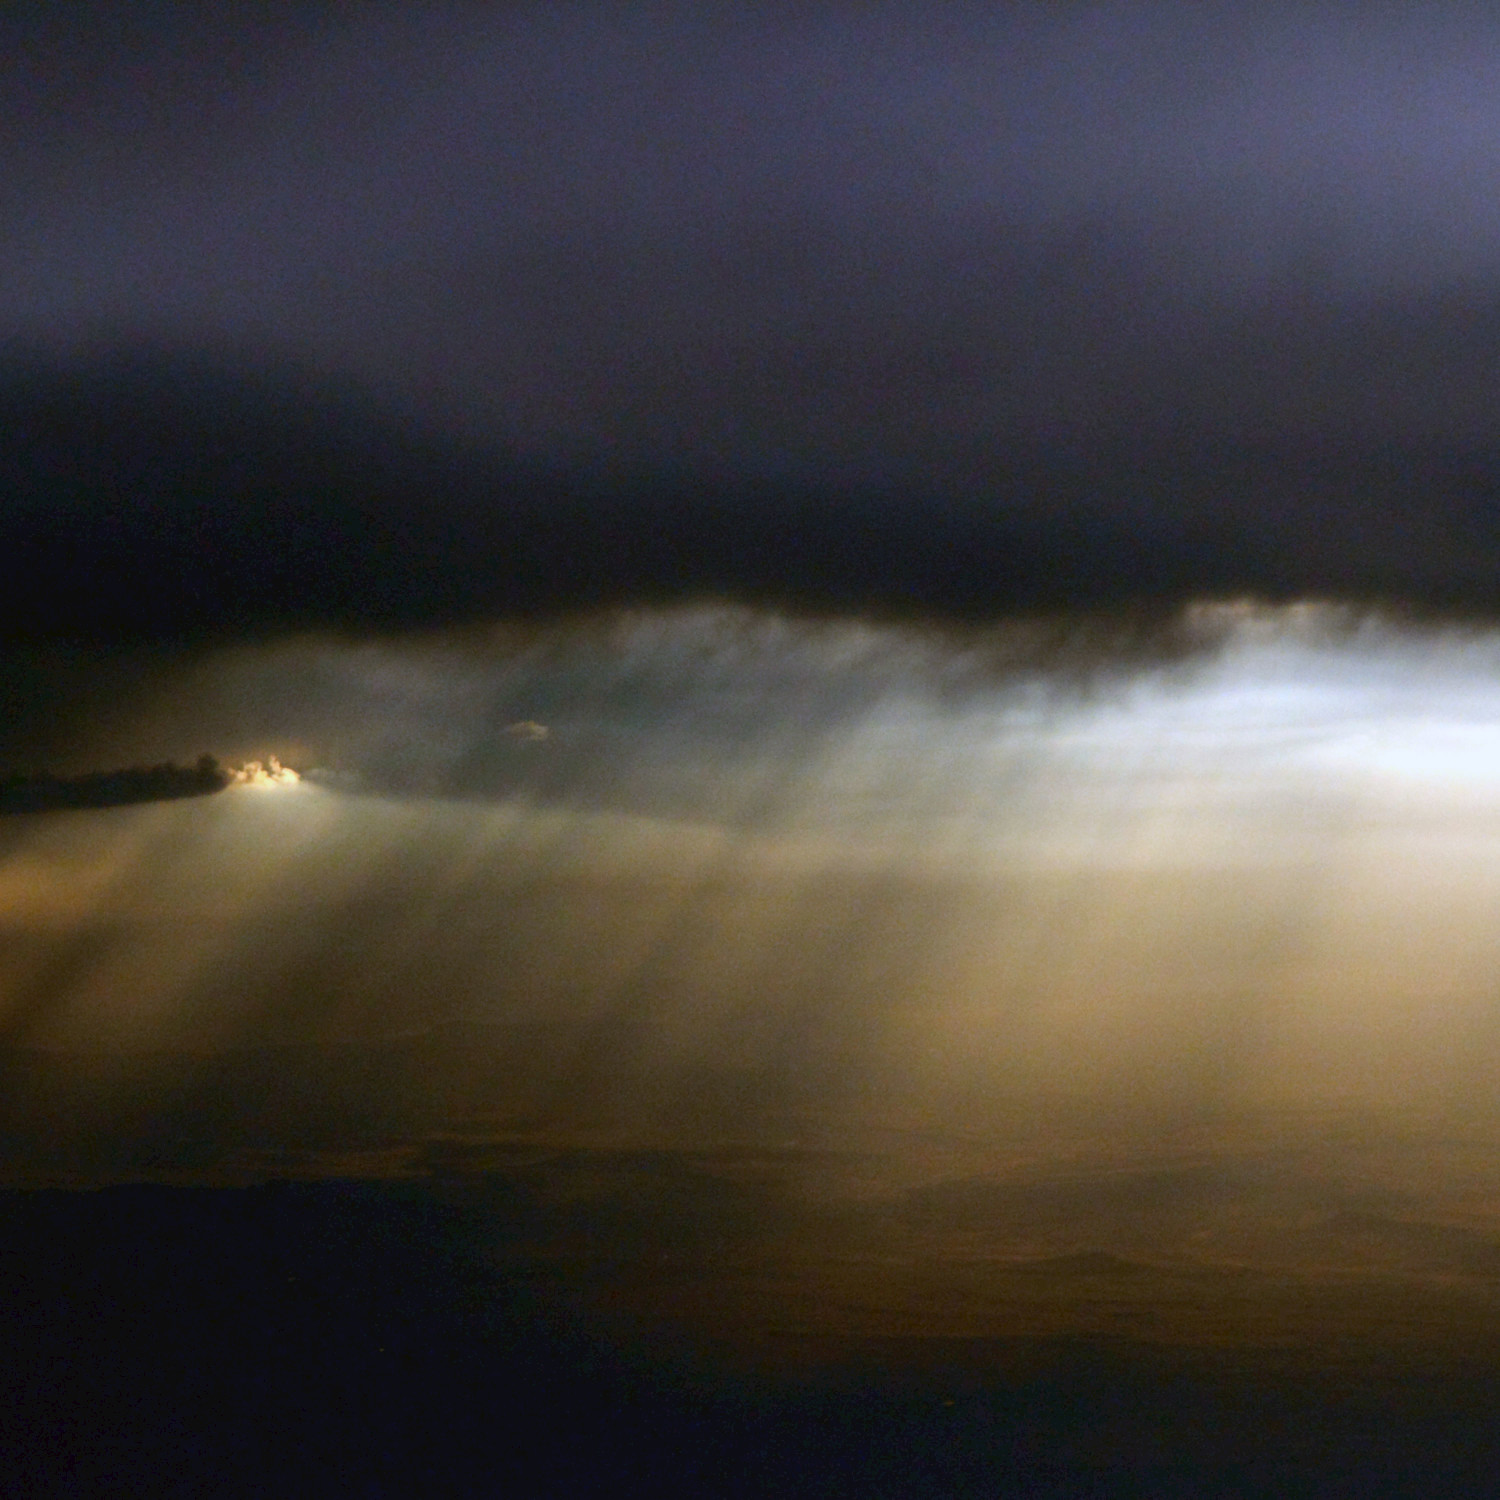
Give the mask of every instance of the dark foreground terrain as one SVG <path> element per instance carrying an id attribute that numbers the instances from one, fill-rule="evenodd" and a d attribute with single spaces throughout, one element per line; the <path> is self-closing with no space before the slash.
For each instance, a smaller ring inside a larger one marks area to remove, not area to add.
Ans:
<path id="1" fill-rule="evenodd" d="M 965 1337 L 953 1270 L 871 1258 L 870 1232 L 831 1222 L 788 1254 L 786 1213 L 680 1160 L 571 1153 L 547 1165 L 413 1180 L 284 1182 L 233 1188 L 140 1186 L 5 1192 L 0 1210 L 4 1319 L 0 1398 L 6 1495 L 599 1495 L 1116 1496 L 1470 1495 L 1500 1493 L 1499 1380 L 1481 1328 L 1399 1353 L 1382 1334 L 1419 1321 L 1464 1323 L 1464 1297 L 1373 1282 L 1339 1287 L 1251 1280 L 1237 1300 L 1215 1284 L 1198 1295 L 1222 1330 L 1157 1342 L 1148 1329 L 1164 1283 L 1150 1267 L 1097 1251 L 987 1268 L 1023 1335 Z M 1048 1333 L 1047 1306 L 1114 1306 L 1119 1331 Z"/>
<path id="2" fill-rule="evenodd" d="M 67 776 L 43 773 L 0 775 L 0 814 L 22 814 L 69 810 L 99 809 L 209 795 L 225 790 L 232 778 L 212 756 L 205 755 L 191 768 L 170 763 Z"/>

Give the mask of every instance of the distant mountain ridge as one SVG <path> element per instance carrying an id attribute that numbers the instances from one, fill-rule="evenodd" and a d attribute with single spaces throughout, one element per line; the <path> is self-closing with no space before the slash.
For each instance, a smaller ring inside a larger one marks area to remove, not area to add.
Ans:
<path id="1" fill-rule="evenodd" d="M 213 756 L 205 754 L 190 768 L 167 762 L 148 767 L 136 767 L 62 777 L 44 773 L 0 775 L 0 813 L 30 813 L 72 809 L 93 809 L 213 794 L 229 786 L 234 778 Z"/>

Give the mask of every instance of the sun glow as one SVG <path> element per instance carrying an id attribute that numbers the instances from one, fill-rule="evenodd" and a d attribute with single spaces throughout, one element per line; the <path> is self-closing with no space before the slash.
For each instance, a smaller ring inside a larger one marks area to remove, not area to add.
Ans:
<path id="1" fill-rule="evenodd" d="M 266 789 L 278 789 L 297 785 L 303 780 L 296 770 L 283 764 L 274 756 L 268 756 L 264 761 L 252 760 L 239 767 L 229 769 L 230 785 Z"/>

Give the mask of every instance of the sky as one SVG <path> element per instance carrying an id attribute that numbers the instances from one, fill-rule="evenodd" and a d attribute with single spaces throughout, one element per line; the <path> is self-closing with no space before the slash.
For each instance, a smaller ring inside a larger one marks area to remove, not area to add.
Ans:
<path id="1" fill-rule="evenodd" d="M 1036 559 L 1053 601 L 1127 592 L 1331 590 L 1489 601 L 1495 548 L 1493 304 L 1500 264 L 1494 88 L 1500 33 L 1483 7 L 1208 6 L 665 6 L 612 14 L 592 5 L 369 7 L 72 9 L 8 17 L 0 88 L 13 100 L 0 149 L 8 206 L 0 233 L 0 349 L 23 404 L 47 373 L 95 377 L 85 408 L 162 380 L 306 415 L 320 454 L 354 409 L 392 445 L 438 444 L 496 525 L 532 548 L 531 595 L 706 587 L 764 594 L 780 572 L 804 595 L 999 612 L 1043 588 L 1014 558 Z M 585 493 L 549 537 L 521 498 L 536 467 Z M 214 443 L 198 410 L 159 436 L 158 471 Z M 431 548 L 437 504 L 405 473 L 396 506 Z M 692 543 L 634 563 L 616 534 L 682 530 Z M 625 554 L 617 576 L 581 580 L 561 560 L 580 547 Z M 331 554 L 351 550 L 341 497 L 322 505 Z M 624 519 L 602 534 L 597 486 L 609 479 Z M 241 454 L 258 460 L 267 435 L 247 419 Z M 693 567 L 715 534 L 728 555 Z M 462 573 L 455 546 L 436 565 Z"/>
<path id="2" fill-rule="evenodd" d="M 222 1492 L 232 1471 L 281 1494 L 302 1456 L 381 1481 L 410 1460 L 484 1493 L 513 1451 L 599 1464 L 693 1469 L 650 1490 L 901 1493 L 916 1463 L 928 1493 L 1004 1492 L 1040 1451 L 1061 1494 L 1104 1488 L 1125 1464 L 1143 1492 L 1287 1493 L 1360 1475 L 1389 1493 L 1463 1493 L 1463 1462 L 1488 1481 L 1500 1339 L 1494 903 L 1500 884 L 1497 333 L 1500 329 L 1500 21 L 1481 6 L 876 4 L 83 5 L 0 10 L 0 1280 L 38 1379 L 0 1372 L 36 1493 L 82 1492 L 55 1471 L 56 1432 L 116 1486 L 122 1461 Z M 189 797 L 168 768 L 216 758 Z M 1287 1442 L 1266 1445 L 1261 1415 L 1281 1401 Z M 489 1391 L 534 1391 L 498 1416 Z"/>

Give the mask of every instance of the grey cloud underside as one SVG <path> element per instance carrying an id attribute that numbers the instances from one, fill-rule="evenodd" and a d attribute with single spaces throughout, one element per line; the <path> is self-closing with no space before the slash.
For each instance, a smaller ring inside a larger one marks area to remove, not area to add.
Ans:
<path id="1" fill-rule="evenodd" d="M 690 469 L 543 465 L 493 447 L 423 436 L 356 387 L 328 385 L 286 368 L 249 377 L 213 361 L 133 351 L 80 367 L 35 360 L 15 366 L 0 392 L 0 624 L 11 639 L 150 639 L 322 626 L 376 629 L 707 597 L 812 610 L 973 621 L 1028 610 L 1172 606 L 1199 595 L 1339 596 L 1488 611 L 1496 603 L 1500 462 L 1486 445 L 1376 445 L 1339 451 L 1200 444 L 1160 448 L 1015 445 L 1007 467 L 970 492 L 695 476 Z"/>
<path id="2" fill-rule="evenodd" d="M 884 489 L 943 528 L 966 505 L 1114 517 L 1127 529 L 1219 526 L 1258 512 L 1288 552 L 1311 545 L 1297 530 L 1324 479 L 1398 515 L 1391 550 L 1405 559 L 1438 546 L 1452 475 L 1495 444 L 1495 326 L 1500 260 L 1494 91 L 1500 48 L 1491 20 L 1459 5 L 1342 13 L 1324 7 L 803 7 L 773 16 L 674 5 L 618 17 L 586 5 L 335 12 L 314 7 L 229 21 L 152 12 L 136 23 L 12 22 L 0 87 L 15 103 L 0 149 L 10 203 L 0 235 L 0 338 L 64 358 L 116 343 L 217 349 L 235 369 L 284 362 L 361 384 L 406 421 L 567 466 L 610 464 L 807 490 Z"/>

